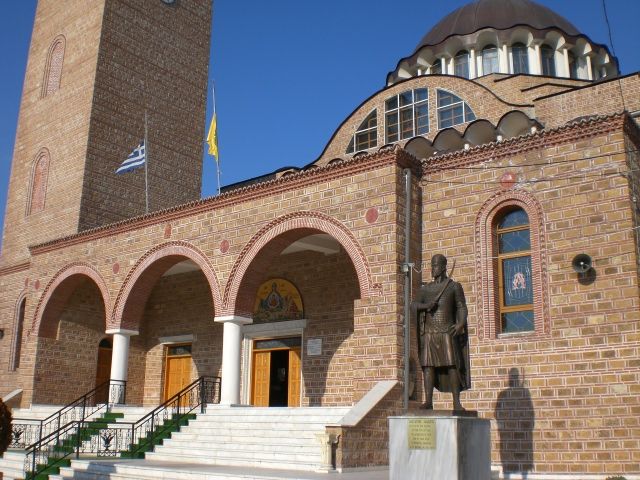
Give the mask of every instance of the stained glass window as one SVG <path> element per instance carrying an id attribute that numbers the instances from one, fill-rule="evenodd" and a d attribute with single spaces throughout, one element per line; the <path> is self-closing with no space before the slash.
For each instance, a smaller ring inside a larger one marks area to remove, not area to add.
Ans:
<path id="1" fill-rule="evenodd" d="M 496 231 L 498 250 L 498 265 L 499 273 L 501 329 L 502 333 L 512 333 L 530 331 L 534 330 L 533 304 L 534 300 L 532 276 L 530 229 L 528 216 L 523 209 L 519 208 L 508 211 L 497 222 Z"/>

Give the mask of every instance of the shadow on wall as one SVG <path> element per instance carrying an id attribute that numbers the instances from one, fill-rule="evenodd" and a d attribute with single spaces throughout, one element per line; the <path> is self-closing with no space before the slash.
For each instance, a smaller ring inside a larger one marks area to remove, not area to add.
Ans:
<path id="1" fill-rule="evenodd" d="M 498 428 L 500 441 L 500 459 L 505 479 L 510 479 L 511 475 L 517 473 L 519 478 L 526 479 L 533 468 L 533 432 L 535 421 L 535 413 L 529 390 L 525 386 L 524 377 L 521 381 L 519 370 L 515 367 L 510 369 L 508 379 L 508 387 L 499 393 L 495 408 L 495 416 Z"/>

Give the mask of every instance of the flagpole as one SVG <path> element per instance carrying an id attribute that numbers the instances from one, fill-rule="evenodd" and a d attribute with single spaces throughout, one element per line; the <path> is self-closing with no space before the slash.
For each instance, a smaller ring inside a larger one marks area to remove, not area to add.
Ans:
<path id="1" fill-rule="evenodd" d="M 147 111 L 145 107 L 145 130 L 144 137 L 145 159 L 144 163 L 145 167 L 145 213 L 148 214 L 149 212 L 149 205 L 148 184 L 148 173 L 147 175 L 149 158 L 147 135 L 148 137 L 147 116 Z"/>
<path id="2" fill-rule="evenodd" d="M 220 195 L 221 188 L 220 181 L 220 171 L 219 152 L 219 148 L 217 148 L 216 163 L 216 173 L 217 177 L 218 195 Z M 216 82 L 212 81 L 213 106 L 213 116 L 215 119 L 216 115 L 216 106 L 215 87 L 215 83 Z"/>

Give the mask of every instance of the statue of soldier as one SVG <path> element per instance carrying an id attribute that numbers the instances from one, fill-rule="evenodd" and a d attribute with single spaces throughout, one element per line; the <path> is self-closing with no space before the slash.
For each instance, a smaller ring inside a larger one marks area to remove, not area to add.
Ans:
<path id="1" fill-rule="evenodd" d="M 455 411 L 464 411 L 460 401 L 460 392 L 470 388 L 469 359 L 467 324 L 467 308 L 462 286 L 447 276 L 447 258 L 443 255 L 437 254 L 432 257 L 431 266 L 433 281 L 422 285 L 419 291 L 417 299 L 411 306 L 417 320 L 419 354 L 420 364 L 423 371 L 426 402 L 422 408 L 433 409 L 433 387 L 442 392 L 451 392 L 453 397 L 453 407 Z"/>

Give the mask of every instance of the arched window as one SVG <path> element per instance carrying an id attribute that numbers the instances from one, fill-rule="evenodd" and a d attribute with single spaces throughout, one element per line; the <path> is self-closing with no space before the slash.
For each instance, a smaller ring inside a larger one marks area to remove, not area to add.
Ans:
<path id="1" fill-rule="evenodd" d="M 574 53 L 570 51 L 568 52 L 569 70 L 569 74 L 570 78 L 575 79 L 581 78 L 579 76 L 578 67 L 579 67 L 577 59 Z"/>
<path id="2" fill-rule="evenodd" d="M 528 61 L 528 48 L 524 44 L 520 43 L 516 43 L 511 47 L 513 70 L 513 74 L 529 74 Z"/>
<path id="3" fill-rule="evenodd" d="M 441 129 L 472 121 L 476 119 L 475 115 L 467 103 L 457 96 L 444 90 L 438 89 L 437 92 L 438 128 Z"/>
<path id="4" fill-rule="evenodd" d="M 469 78 L 469 55 L 467 51 L 459 51 L 456 55 L 454 59 L 454 75 L 465 78 Z"/>
<path id="5" fill-rule="evenodd" d="M 41 93 L 41 99 L 53 93 L 60 88 L 61 79 L 64 56 L 65 48 L 65 36 L 59 35 L 53 41 L 49 49 L 46 62 Z"/>
<path id="6" fill-rule="evenodd" d="M 507 333 L 534 331 L 533 292 L 533 284 L 531 254 L 531 239 L 528 214 L 521 208 L 513 208 L 498 217 L 495 229 L 495 235 L 498 257 L 499 307 L 500 311 L 501 333 Z"/>
<path id="7" fill-rule="evenodd" d="M 389 98 L 385 102 L 385 121 L 386 143 L 392 143 L 402 139 L 412 138 L 417 135 L 422 135 L 428 133 L 429 129 L 428 112 L 428 91 L 426 87 L 402 92 Z"/>
<path id="8" fill-rule="evenodd" d="M 555 55 L 554 49 L 547 45 L 543 45 L 540 49 L 542 66 L 542 74 L 546 76 L 556 76 Z"/>
<path id="9" fill-rule="evenodd" d="M 14 323 L 14 335 L 11 352 L 9 370 L 14 371 L 20 367 L 20 361 L 24 322 L 26 305 L 26 298 L 23 298 L 19 303 L 19 305 Z"/>
<path id="10" fill-rule="evenodd" d="M 431 74 L 442 74 L 442 64 L 440 59 L 436 59 L 434 63 L 431 66 Z"/>
<path id="11" fill-rule="evenodd" d="M 364 120 L 360 125 L 353 136 L 347 148 L 346 153 L 352 153 L 370 149 L 377 146 L 377 109 L 374 109 Z"/>
<path id="12" fill-rule="evenodd" d="M 27 208 L 27 215 L 41 211 L 45 208 L 45 204 L 47 187 L 50 162 L 50 157 L 47 149 L 43 148 L 38 153 L 34 162 L 32 173 L 29 201 Z"/>
<path id="13" fill-rule="evenodd" d="M 498 50 L 495 45 L 487 45 L 482 51 L 482 56 L 483 74 L 485 75 L 499 72 L 499 61 Z"/>

